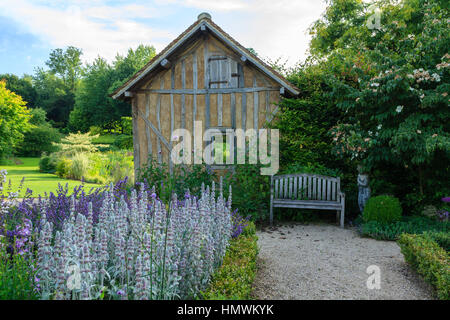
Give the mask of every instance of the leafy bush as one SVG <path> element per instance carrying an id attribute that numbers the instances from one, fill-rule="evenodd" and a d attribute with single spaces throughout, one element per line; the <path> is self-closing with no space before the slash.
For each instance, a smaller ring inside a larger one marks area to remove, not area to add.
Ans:
<path id="1" fill-rule="evenodd" d="M 258 253 L 257 238 L 255 231 L 255 226 L 251 221 L 241 235 L 235 239 L 231 240 L 225 256 L 222 265 L 213 276 L 210 284 L 207 290 L 201 293 L 202 298 L 208 300 L 242 300 L 251 299 L 252 285 L 257 271 L 256 262 Z"/>
<path id="2" fill-rule="evenodd" d="M 56 170 L 55 172 L 59 177 L 63 178 L 67 178 L 71 169 L 71 162 L 73 162 L 69 159 L 64 157 L 65 158 L 62 158 L 58 159 L 56 166 Z"/>
<path id="3" fill-rule="evenodd" d="M 40 159 L 39 164 L 40 172 L 49 173 L 55 173 L 58 160 L 55 156 L 50 155 L 50 156 L 44 153 Z"/>
<path id="4" fill-rule="evenodd" d="M 446 300 L 450 299 L 450 255 L 434 241 L 428 237 L 423 235 L 406 234 L 402 234 L 398 242 L 406 261 L 420 274 L 430 283 L 435 286 L 439 299 Z"/>
<path id="5" fill-rule="evenodd" d="M 124 149 L 129 150 L 133 149 L 133 137 L 132 135 L 128 135 L 122 134 L 118 136 L 117 137 L 114 142 L 113 145 L 120 149 Z"/>
<path id="6" fill-rule="evenodd" d="M 236 165 L 234 172 L 229 172 L 225 174 L 224 179 L 226 185 L 233 185 L 233 192 L 232 199 L 234 208 L 238 208 L 241 215 L 250 217 L 252 221 L 263 221 L 267 216 L 269 211 L 270 193 L 270 176 L 265 176 L 260 174 L 261 165 L 244 164 Z"/>
<path id="7" fill-rule="evenodd" d="M 53 144 L 58 147 L 64 155 L 71 156 L 77 153 L 84 152 L 94 152 L 98 151 L 98 147 L 104 145 L 94 145 L 92 141 L 96 138 L 98 138 L 98 135 L 90 135 L 89 133 L 83 134 L 78 132 L 77 134 L 71 133 L 69 135 L 62 139 L 60 143 Z"/>
<path id="8" fill-rule="evenodd" d="M 364 236 L 366 236 L 381 240 L 397 240 L 402 233 L 421 234 L 427 231 L 440 232 L 450 232 L 450 224 L 447 222 L 441 222 L 425 217 L 413 216 L 411 217 L 403 217 L 402 221 L 398 221 L 390 224 L 386 224 L 375 221 L 371 221 L 366 223 L 362 223 L 359 227 L 360 233 Z"/>
<path id="9" fill-rule="evenodd" d="M 436 242 L 437 243 L 444 249 L 448 252 L 450 251 L 450 231 L 446 232 L 425 232 L 424 235 L 430 238 Z"/>
<path id="10" fill-rule="evenodd" d="M 384 224 L 389 224 L 401 220 L 402 210 L 400 203 L 398 199 L 391 196 L 383 195 L 370 198 L 365 206 L 363 214 L 363 218 L 365 222 L 374 221 Z"/>
<path id="11" fill-rule="evenodd" d="M 53 143 L 59 142 L 61 135 L 58 130 L 47 125 L 38 126 L 32 127 L 29 131 L 24 134 L 24 138 L 22 142 L 18 145 L 17 150 L 17 154 L 23 156 L 29 156 L 31 157 L 40 156 L 42 152 L 48 152 L 48 153 L 56 151 L 57 147 Z"/>
<path id="12" fill-rule="evenodd" d="M 206 165 L 197 165 L 187 166 L 179 165 L 173 167 L 172 173 L 170 173 L 170 169 L 166 163 L 159 164 L 156 159 L 150 159 L 144 167 L 139 170 L 139 176 L 138 181 L 142 182 L 151 187 L 155 187 L 156 192 L 165 203 L 166 203 L 170 200 L 173 193 L 180 194 L 184 194 L 189 190 L 190 194 L 198 197 L 200 194 L 202 184 L 209 185 L 214 181 L 214 176 L 212 172 L 208 171 Z"/>

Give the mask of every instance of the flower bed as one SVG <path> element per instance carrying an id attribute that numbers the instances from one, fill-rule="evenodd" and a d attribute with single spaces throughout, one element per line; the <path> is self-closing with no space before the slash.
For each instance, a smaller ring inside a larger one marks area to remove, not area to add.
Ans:
<path id="1" fill-rule="evenodd" d="M 202 188 L 200 197 L 191 196 L 187 193 L 181 202 L 174 197 L 168 206 L 159 200 L 153 190 L 148 190 L 143 186 L 129 195 L 120 185 L 88 195 L 81 192 L 70 198 L 63 189 L 48 199 L 31 202 L 24 200 L 4 216 L 3 231 L 10 237 L 3 237 L 1 249 L 3 257 L 20 255 L 26 262 L 25 274 L 29 275 L 24 285 L 35 287 L 34 293 L 27 298 L 54 299 L 163 299 L 196 298 L 201 290 L 207 289 L 212 274 L 221 266 L 231 238 L 239 236 L 247 221 L 231 211 L 231 189 L 228 201 L 223 198 L 222 187 L 216 198 L 214 183 L 212 188 Z M 3 275 L 12 276 L 24 264 L 8 265 L 2 261 Z M 4 297 L 17 298 L 17 294 L 6 289 Z"/>

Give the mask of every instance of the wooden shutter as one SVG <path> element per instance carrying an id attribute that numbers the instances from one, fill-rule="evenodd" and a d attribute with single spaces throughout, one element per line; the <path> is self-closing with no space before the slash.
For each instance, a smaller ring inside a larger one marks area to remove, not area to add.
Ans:
<path id="1" fill-rule="evenodd" d="M 209 67 L 210 79 L 209 88 L 238 88 L 238 73 L 237 62 L 233 60 L 226 56 L 220 55 L 212 55 L 209 59 Z"/>

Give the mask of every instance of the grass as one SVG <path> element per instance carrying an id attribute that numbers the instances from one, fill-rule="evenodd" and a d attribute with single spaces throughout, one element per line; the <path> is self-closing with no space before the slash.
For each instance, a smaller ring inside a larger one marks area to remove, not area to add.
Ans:
<path id="1" fill-rule="evenodd" d="M 8 173 L 7 178 L 8 180 L 5 186 L 5 192 L 9 191 L 8 186 L 9 180 L 11 180 L 11 191 L 16 192 L 23 177 L 25 177 L 23 188 L 18 196 L 23 196 L 28 188 L 33 191 L 33 196 L 42 195 L 46 192 L 54 192 L 57 188 L 59 183 L 64 185 L 68 182 L 69 190 L 82 184 L 81 181 L 69 180 L 63 179 L 53 174 L 43 173 L 39 172 L 39 158 L 25 158 L 18 158 L 23 164 L 15 164 L 10 161 L 5 164 L 0 164 L 0 169 L 6 169 Z M 87 191 L 92 187 L 99 187 L 99 184 L 83 183 Z"/>

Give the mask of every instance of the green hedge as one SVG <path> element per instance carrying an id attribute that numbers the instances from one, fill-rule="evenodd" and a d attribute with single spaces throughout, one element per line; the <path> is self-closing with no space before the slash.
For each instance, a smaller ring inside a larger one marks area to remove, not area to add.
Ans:
<path id="1" fill-rule="evenodd" d="M 446 233 L 450 232 L 450 224 L 447 222 L 443 222 L 428 218 L 429 217 L 422 217 L 416 216 L 408 217 L 404 216 L 401 221 L 399 221 L 389 224 L 380 223 L 376 221 L 372 221 L 365 223 L 361 223 L 359 226 L 359 230 L 362 235 L 380 240 L 397 240 L 402 233 L 415 234 L 421 234 L 425 232 L 442 232 Z"/>
<path id="2" fill-rule="evenodd" d="M 251 299 L 252 286 L 256 273 L 256 260 L 258 253 L 257 238 L 254 225 L 251 221 L 241 235 L 231 241 L 226 254 L 222 266 L 216 272 L 213 277 L 208 289 L 201 293 L 202 298 L 208 300 L 240 300 Z"/>
<path id="3" fill-rule="evenodd" d="M 450 232 L 425 232 L 424 235 L 429 237 L 437 243 L 439 244 L 439 246 L 446 250 L 448 253 L 450 250 Z"/>
<path id="4" fill-rule="evenodd" d="M 448 253 L 429 237 L 425 235 L 406 234 L 402 234 L 398 242 L 406 261 L 420 274 L 430 283 L 436 288 L 439 299 L 446 300 L 450 300 L 450 257 Z"/>

